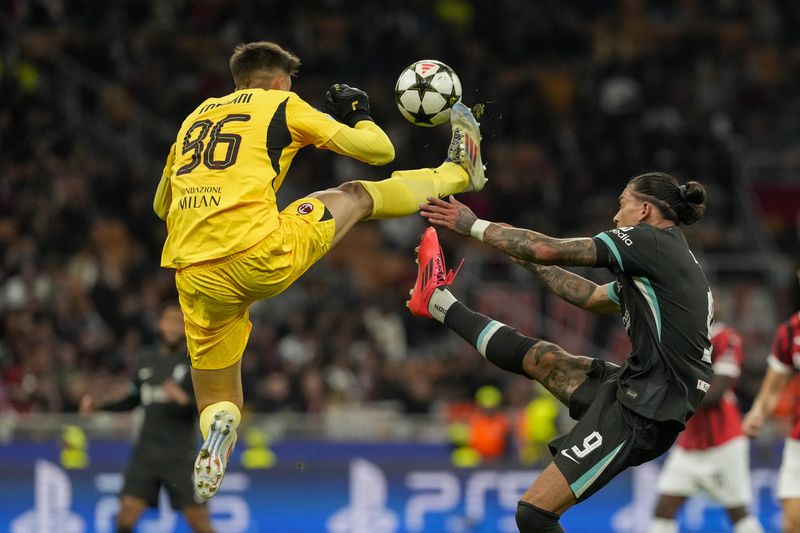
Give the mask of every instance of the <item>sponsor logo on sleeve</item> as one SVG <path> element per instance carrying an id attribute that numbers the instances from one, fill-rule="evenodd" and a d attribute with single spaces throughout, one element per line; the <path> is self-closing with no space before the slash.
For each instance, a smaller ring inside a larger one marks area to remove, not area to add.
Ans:
<path id="1" fill-rule="evenodd" d="M 609 232 L 613 234 L 627 246 L 631 246 L 634 244 L 632 239 L 628 233 L 634 228 L 629 226 L 627 227 L 615 228 Z"/>
<path id="2" fill-rule="evenodd" d="M 710 388 L 710 384 L 707 382 L 700 379 L 698 379 L 696 388 L 704 392 L 708 392 Z"/>

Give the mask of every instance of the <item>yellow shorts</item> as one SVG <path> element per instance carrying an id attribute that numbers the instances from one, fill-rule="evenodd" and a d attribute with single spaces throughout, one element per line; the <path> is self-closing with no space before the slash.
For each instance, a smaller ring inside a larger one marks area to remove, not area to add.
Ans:
<path id="1" fill-rule="evenodd" d="M 193 368 L 211 370 L 229 367 L 241 359 L 252 327 L 249 317 L 249 306 L 256 301 L 272 297 L 285 290 L 310 267 L 327 253 L 332 244 L 335 231 L 335 223 L 322 202 L 314 198 L 303 198 L 292 203 L 279 214 L 277 228 L 264 239 L 249 249 L 227 257 L 197 264 L 178 270 L 176 274 L 176 285 L 184 317 L 188 350 Z"/>

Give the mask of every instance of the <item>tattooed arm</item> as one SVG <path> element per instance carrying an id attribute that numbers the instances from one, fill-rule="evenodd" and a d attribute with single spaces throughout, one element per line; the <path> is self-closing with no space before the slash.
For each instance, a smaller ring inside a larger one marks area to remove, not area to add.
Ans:
<path id="1" fill-rule="evenodd" d="M 558 239 L 530 230 L 493 223 L 489 223 L 483 234 L 482 241 L 514 258 L 543 265 L 582 266 L 594 266 L 597 260 L 595 244 L 592 238 Z M 430 203 L 420 206 L 420 212 L 431 224 L 443 226 L 463 235 L 470 235 L 470 231 L 477 218 L 469 208 L 450 195 L 449 202 L 436 198 L 427 198 Z"/>
<path id="2" fill-rule="evenodd" d="M 619 305 L 608 296 L 608 285 L 599 285 L 576 274 L 554 266 L 544 266 L 518 260 L 514 261 L 519 264 L 535 275 L 554 293 L 566 301 L 578 307 L 600 314 L 609 314 L 619 312 Z"/>
<path id="3" fill-rule="evenodd" d="M 507 227 L 492 223 L 485 230 L 483 241 L 512 257 L 526 261 L 544 265 L 583 266 L 594 266 L 597 260 L 595 242 L 590 238 L 579 238 L 561 239 L 553 238 L 535 231 L 511 227 Z"/>

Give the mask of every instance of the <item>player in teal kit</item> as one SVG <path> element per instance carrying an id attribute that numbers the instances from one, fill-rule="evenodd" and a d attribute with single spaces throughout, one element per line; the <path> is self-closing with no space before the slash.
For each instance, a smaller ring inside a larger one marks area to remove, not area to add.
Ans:
<path id="1" fill-rule="evenodd" d="M 532 231 L 481 220 L 452 197 L 449 202 L 433 198 L 420 210 L 430 223 L 473 237 L 503 252 L 538 276 L 553 292 L 574 305 L 599 313 L 620 313 L 633 350 L 622 367 L 589 357 L 572 355 L 553 343 L 524 336 L 508 326 L 472 311 L 454 297 L 448 288 L 455 275 L 446 271 L 434 227 L 426 230 L 418 249 L 419 274 L 408 306 L 413 314 L 436 319 L 474 345 L 485 358 L 501 368 L 539 381 L 569 408 L 571 416 L 579 421 L 571 431 L 550 444 L 554 459 L 522 497 L 515 516 L 521 533 L 563 532 L 558 520 L 564 511 L 593 494 L 626 468 L 654 459 L 668 450 L 708 390 L 711 377 L 709 330 L 712 318 L 712 298 L 707 280 L 689 248 L 679 224 L 692 224 L 704 215 L 705 188 L 696 181 L 681 186 L 674 177 L 656 172 L 634 177 L 619 197 L 619 210 L 614 218 L 615 228 L 591 238 L 557 239 Z M 600 286 L 566 270 L 546 265 L 606 267 L 618 277 L 615 282 Z"/>

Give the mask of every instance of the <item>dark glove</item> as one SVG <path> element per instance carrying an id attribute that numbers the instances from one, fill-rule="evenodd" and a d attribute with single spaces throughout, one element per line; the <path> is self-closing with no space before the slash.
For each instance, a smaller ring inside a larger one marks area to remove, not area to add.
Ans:
<path id="1" fill-rule="evenodd" d="M 354 127 L 356 123 L 362 120 L 371 120 L 370 113 L 369 98 L 365 91 L 343 84 L 335 84 L 326 92 L 326 98 L 325 107 L 329 114 L 339 121 L 346 124 L 351 127 Z"/>

